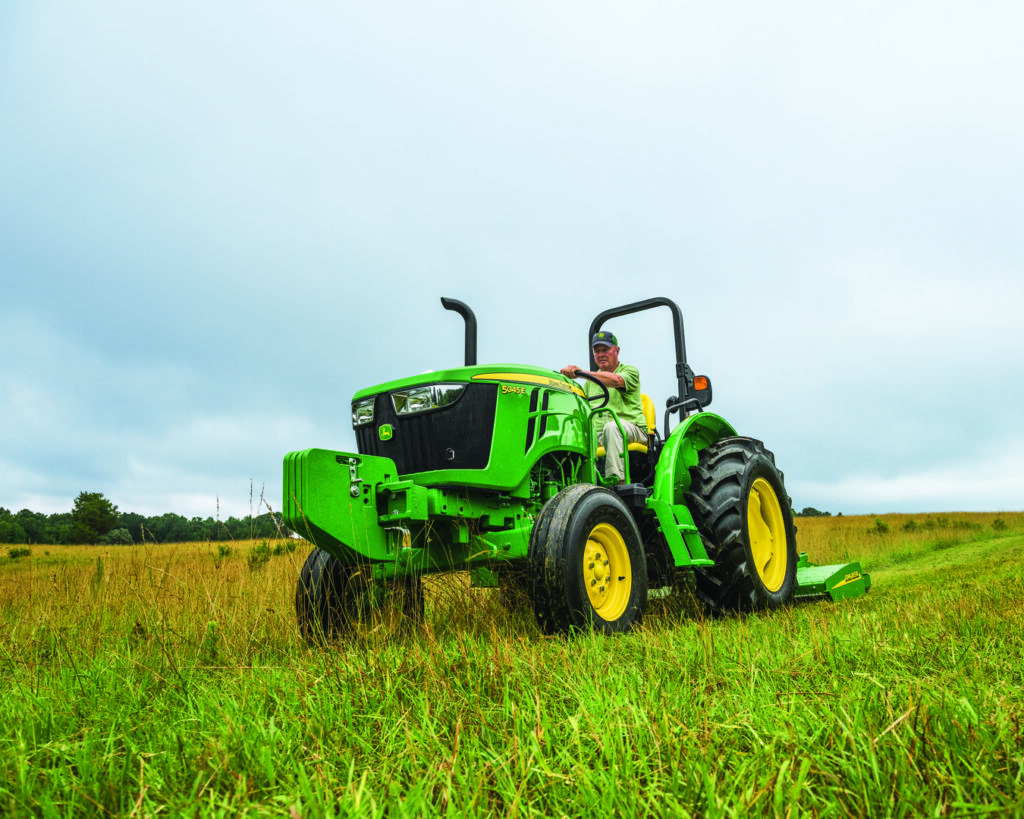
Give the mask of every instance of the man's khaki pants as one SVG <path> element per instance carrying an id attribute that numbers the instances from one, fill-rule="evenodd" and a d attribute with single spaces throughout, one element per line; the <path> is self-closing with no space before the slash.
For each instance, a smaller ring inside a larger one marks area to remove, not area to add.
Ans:
<path id="1" fill-rule="evenodd" d="M 615 478 L 620 483 L 624 481 L 625 475 L 623 461 L 623 438 L 615 421 L 609 421 L 604 426 L 599 435 L 599 444 L 605 448 L 605 458 L 604 473 L 607 478 Z M 637 443 L 648 444 L 648 433 L 637 425 L 631 422 L 620 420 L 621 425 L 629 443 Z"/>

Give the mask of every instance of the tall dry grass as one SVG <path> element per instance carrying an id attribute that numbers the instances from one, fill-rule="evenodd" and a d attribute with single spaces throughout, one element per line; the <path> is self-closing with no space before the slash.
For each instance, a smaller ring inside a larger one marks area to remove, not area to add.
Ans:
<path id="1" fill-rule="evenodd" d="M 301 642 L 294 620 L 293 595 L 305 553 L 258 542 L 127 547 L 28 547 L 32 555 L 0 561 L 0 815 L 460 816 L 645 815 L 681 816 L 1020 815 L 1024 812 L 1024 683 L 1019 672 L 1024 630 L 1024 513 L 991 515 L 905 516 L 859 517 L 799 519 L 799 545 L 818 564 L 857 557 L 874 576 L 871 595 L 836 605 L 812 604 L 744 618 L 709 620 L 654 604 L 642 630 L 619 639 L 542 637 L 528 612 L 508 612 L 494 590 L 469 589 L 466 574 L 427 578 L 427 625 L 398 643 L 348 642 L 317 649 Z"/>
<path id="2" fill-rule="evenodd" d="M 954 512 L 948 513 L 861 515 L 796 518 L 798 549 L 807 553 L 811 561 L 818 564 L 838 563 L 856 560 L 866 564 L 865 569 L 882 556 L 890 556 L 897 542 L 899 551 L 908 552 L 943 543 L 951 544 L 981 537 L 990 537 L 1024 528 L 1024 512 Z"/>

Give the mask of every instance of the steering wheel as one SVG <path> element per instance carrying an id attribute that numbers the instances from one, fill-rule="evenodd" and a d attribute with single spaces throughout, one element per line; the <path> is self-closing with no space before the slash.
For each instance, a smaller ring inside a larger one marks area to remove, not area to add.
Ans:
<path id="1" fill-rule="evenodd" d="M 582 370 L 577 370 L 576 375 L 598 385 L 601 389 L 603 393 L 596 395 L 588 396 L 586 400 L 592 403 L 597 401 L 601 401 L 600 405 L 592 408 L 596 410 L 604 408 L 610 402 L 610 392 L 606 384 L 594 376 Z"/>

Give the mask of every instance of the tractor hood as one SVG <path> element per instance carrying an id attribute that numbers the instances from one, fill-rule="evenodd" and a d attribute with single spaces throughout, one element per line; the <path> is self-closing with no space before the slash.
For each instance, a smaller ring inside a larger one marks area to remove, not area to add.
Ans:
<path id="1" fill-rule="evenodd" d="M 583 452 L 583 442 L 579 430 L 579 407 L 585 393 L 578 384 L 550 369 L 514 364 L 490 364 L 433 371 L 360 390 L 352 399 L 352 419 L 359 453 L 392 459 L 401 475 L 436 473 L 435 480 L 450 481 L 457 477 L 452 471 L 496 469 L 490 480 L 509 490 L 521 482 L 534 457 L 527 457 L 536 444 L 542 444 L 536 455 L 552 446 L 566 446 Z M 505 454 L 500 463 L 491 459 L 495 450 Z M 463 474 L 461 480 L 473 480 Z"/>
<path id="2" fill-rule="evenodd" d="M 420 374 L 362 389 L 354 394 L 353 405 L 368 397 L 411 387 L 449 382 L 464 383 L 503 383 L 539 386 L 574 393 L 582 397 L 585 393 L 575 382 L 561 375 L 558 371 L 533 366 L 517 364 L 489 364 L 427 372 Z"/>

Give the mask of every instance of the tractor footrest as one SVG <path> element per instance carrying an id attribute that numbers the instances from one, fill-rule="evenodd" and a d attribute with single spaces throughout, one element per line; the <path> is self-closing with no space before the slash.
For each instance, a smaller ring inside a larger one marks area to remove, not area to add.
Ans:
<path id="1" fill-rule="evenodd" d="M 650 493 L 647 487 L 642 484 L 635 483 L 633 484 L 621 484 L 610 487 L 624 502 L 629 509 L 633 510 L 642 510 L 646 508 L 646 501 Z"/>

